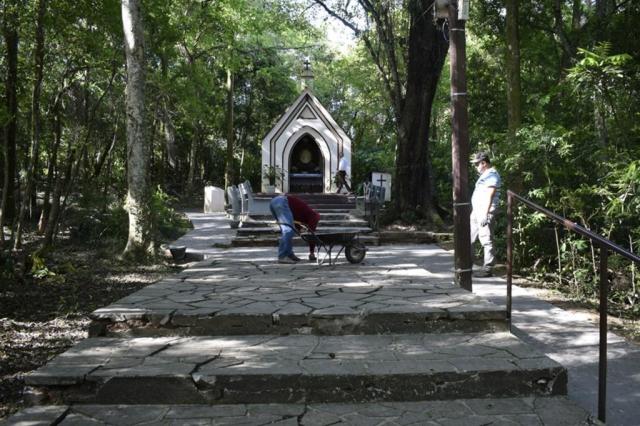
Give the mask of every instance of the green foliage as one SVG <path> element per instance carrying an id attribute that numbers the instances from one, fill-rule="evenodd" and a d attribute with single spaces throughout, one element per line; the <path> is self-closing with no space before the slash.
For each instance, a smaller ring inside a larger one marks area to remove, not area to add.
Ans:
<path id="1" fill-rule="evenodd" d="M 56 276 L 56 273 L 50 270 L 49 269 L 46 264 L 44 258 L 40 257 L 36 252 L 31 257 L 32 265 L 31 269 L 31 273 L 34 278 L 38 280 Z"/>
<path id="2" fill-rule="evenodd" d="M 258 187 L 263 175 L 261 139 L 300 92 L 297 78 L 303 58 L 310 57 L 316 78 L 314 91 L 352 140 L 352 180 L 356 187 L 372 171 L 395 172 L 395 117 L 378 70 L 361 40 L 351 52 L 340 54 L 327 47 L 324 34 L 307 22 L 306 2 L 282 0 L 148 1 L 143 4 L 147 64 L 146 133 L 152 145 L 149 156 L 155 238 L 166 241 L 178 235 L 187 223 L 173 210 L 177 199 L 207 182 L 223 186 L 228 121 L 226 79 L 228 71 L 234 77 L 233 105 L 235 114 L 233 164 L 236 177 Z M 515 143 L 507 137 L 504 3 L 496 0 L 471 3 L 473 19 L 468 21 L 468 85 L 471 150 L 488 149 L 508 188 L 516 188 L 523 195 L 637 252 L 640 244 L 640 102 L 640 37 L 634 37 L 640 14 L 639 2 L 623 2 L 602 21 L 589 2 L 580 2 L 577 9 L 562 1 L 559 23 L 550 2 L 520 2 L 520 48 L 523 119 Z M 45 19 L 45 74 L 41 90 L 41 150 L 36 177 L 38 197 L 60 186 L 65 204 L 60 230 L 89 243 L 108 240 L 123 246 L 128 234 L 128 217 L 121 204 L 127 192 L 127 155 L 124 100 L 125 71 L 120 3 L 114 0 L 50 0 Z M 549 278 L 583 298 L 595 294 L 594 248 L 527 209 L 516 208 L 516 259 L 519 266 Z M 19 64 L 18 164 L 28 164 L 31 135 L 31 102 L 35 40 L 35 2 L 18 2 Z M 434 104 L 429 148 L 434 188 L 442 207 L 451 210 L 450 88 L 448 70 L 445 66 Z M 625 261 L 611 257 L 612 297 L 619 307 L 638 312 L 638 276 Z M 399 1 L 392 16 L 399 34 L 408 27 L 408 14 Z M 10 275 L 14 264 L 10 255 L 2 253 L 1 277 Z M 410 211 L 402 214 L 405 222 L 428 223 L 432 220 Z M 45 261 L 35 256 L 33 274 L 48 277 Z M 401 53 L 407 40 L 398 36 L 395 47 Z M 0 106 L 0 125 L 8 119 L 5 105 Z M 498 229 L 504 229 L 504 216 L 497 216 Z M 355 2 L 337 2 L 352 11 Z M 175 164 L 169 164 L 169 150 L 174 149 Z M 503 247 L 503 233 L 498 231 L 498 247 Z M 167 129 L 173 129 L 175 140 L 169 140 Z M 6 73 L 6 63 L 0 60 L 0 70 Z M 475 176 L 470 169 L 470 190 Z"/>
<path id="3" fill-rule="evenodd" d="M 174 210 L 173 205 L 177 200 L 167 194 L 158 186 L 152 195 L 151 201 L 153 217 L 153 225 L 156 235 L 156 241 L 165 242 L 174 240 L 185 233 L 191 227 L 188 219 Z"/>
<path id="4" fill-rule="evenodd" d="M 284 171 L 278 166 L 269 165 L 265 164 L 263 168 L 263 175 L 264 179 L 268 181 L 269 185 L 279 185 L 282 181 L 284 177 Z"/>
<path id="5" fill-rule="evenodd" d="M 604 23 L 596 15 L 592 6 L 584 3 L 576 10 L 563 3 L 560 27 L 550 3 L 521 2 L 519 20 L 523 123 L 516 136 L 516 144 L 507 138 L 506 76 L 503 70 L 506 51 L 503 3 L 492 0 L 472 3 L 474 19 L 469 21 L 468 66 L 471 148 L 489 150 L 507 188 L 513 189 L 535 202 L 636 252 L 640 243 L 640 208 L 637 194 L 639 181 L 640 105 L 637 101 L 640 87 L 639 37 L 630 37 L 640 16 L 640 6 L 629 4 L 612 13 Z M 597 295 L 597 278 L 598 249 L 589 242 L 523 206 L 516 206 L 514 230 L 515 258 L 518 268 L 543 279 L 579 298 L 588 299 Z M 612 283 L 611 302 L 617 311 L 633 315 L 638 313 L 638 276 L 630 262 L 613 257 L 609 267 Z M 497 216 L 497 248 L 504 247 L 504 216 Z"/>

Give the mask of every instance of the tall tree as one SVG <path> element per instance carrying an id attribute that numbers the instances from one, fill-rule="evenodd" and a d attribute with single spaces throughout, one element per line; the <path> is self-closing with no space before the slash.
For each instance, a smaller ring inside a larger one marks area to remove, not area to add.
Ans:
<path id="1" fill-rule="evenodd" d="M 226 117 L 227 131 L 226 133 L 227 137 L 226 156 L 225 169 L 225 188 L 236 183 L 233 182 L 234 176 L 234 141 L 235 137 L 234 120 L 234 76 L 231 70 L 227 68 L 227 79 L 226 83 L 227 97 Z"/>
<path id="2" fill-rule="evenodd" d="M 518 22 L 519 0 L 505 0 L 506 16 L 506 60 L 507 82 L 507 102 L 508 124 L 508 136 L 511 143 L 516 143 L 516 133 L 521 124 L 522 117 L 521 110 L 520 54 L 520 45 L 518 29 Z"/>
<path id="3" fill-rule="evenodd" d="M 125 46 L 127 73 L 126 89 L 125 93 L 127 133 L 127 192 L 126 207 L 129 218 L 129 231 L 125 254 L 140 254 L 153 249 L 151 227 L 152 227 L 149 185 L 148 178 L 148 160 L 150 152 L 145 133 L 145 66 L 143 28 L 140 0 L 121 0 L 121 7 Z"/>
<path id="4" fill-rule="evenodd" d="M 14 248 L 19 249 L 22 242 L 22 235 L 30 202 L 32 192 L 34 191 L 34 176 L 37 172 L 40 146 L 41 130 L 41 125 L 40 102 L 43 77 L 44 61 L 44 20 L 47 7 L 47 0 L 38 0 L 35 36 L 36 45 L 34 51 L 34 84 L 32 93 L 31 108 L 31 139 L 30 160 L 27 172 L 25 190 L 24 196 L 21 204 L 14 242 Z"/>
<path id="5" fill-rule="evenodd" d="M 4 167 L 2 202 L 0 209 L 0 228 L 6 224 L 12 226 L 15 218 L 16 208 L 16 199 L 15 195 L 17 154 L 16 149 L 17 144 L 16 140 L 18 105 L 17 95 L 18 73 L 18 28 L 19 16 L 18 9 L 19 1 L 6 1 L 4 6 L 3 27 L 6 50 L 6 66 L 5 93 L 6 111 L 8 116 L 4 128 L 4 145 L 3 149 Z M 0 241 L 4 239 L 3 231 L 0 236 Z"/>
<path id="6" fill-rule="evenodd" d="M 396 150 L 395 179 L 393 187 L 394 197 L 398 213 L 409 210 L 418 211 L 435 219 L 438 203 L 431 189 L 429 142 L 429 132 L 431 121 L 431 109 L 448 49 L 448 42 L 441 25 L 432 18 L 433 0 L 409 0 L 401 4 L 382 0 L 358 0 L 359 5 L 371 26 L 363 31 L 349 17 L 354 14 L 336 3 L 333 7 L 323 0 L 314 0 L 330 14 L 340 20 L 362 38 L 380 73 L 394 112 L 397 145 Z"/>

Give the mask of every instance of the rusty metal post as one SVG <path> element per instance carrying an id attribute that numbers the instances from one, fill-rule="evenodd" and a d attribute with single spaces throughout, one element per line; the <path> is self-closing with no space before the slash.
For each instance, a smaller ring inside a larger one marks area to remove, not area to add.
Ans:
<path id="1" fill-rule="evenodd" d="M 469 145 L 466 74 L 465 20 L 458 20 L 457 2 L 451 1 L 449 5 L 450 48 L 451 94 L 452 116 L 452 159 L 453 181 L 454 241 L 455 275 L 456 281 L 460 287 L 472 292 L 472 266 L 470 232 L 470 202 L 468 192 L 468 177 Z"/>
<path id="2" fill-rule="evenodd" d="M 513 201 L 512 192 L 508 190 L 507 195 L 507 254 L 507 287 L 506 310 L 507 320 L 509 325 L 509 329 L 511 332 L 512 318 L 512 285 L 513 263 L 513 238 L 512 234 L 513 220 Z"/>
<path id="3" fill-rule="evenodd" d="M 598 419 L 604 423 L 606 422 L 606 388 L 607 366 L 607 335 L 608 329 L 607 324 L 608 302 L 608 276 L 607 272 L 608 266 L 608 252 L 606 246 L 600 245 L 600 280 L 599 287 L 600 292 L 599 321 L 600 330 L 599 345 L 599 376 L 598 399 Z"/>

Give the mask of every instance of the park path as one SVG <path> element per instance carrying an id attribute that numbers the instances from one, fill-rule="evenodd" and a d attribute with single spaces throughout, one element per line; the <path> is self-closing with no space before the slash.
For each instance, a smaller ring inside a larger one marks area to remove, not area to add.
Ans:
<path id="1" fill-rule="evenodd" d="M 591 315 L 557 307 L 541 298 L 536 290 L 515 285 L 513 289 L 513 332 L 520 338 L 567 368 L 569 372 L 568 396 L 592 414 L 597 412 L 598 370 L 598 348 L 599 330 Z M 640 418 L 640 372 L 640 347 L 625 340 L 613 332 L 608 333 L 608 377 L 607 420 L 610 425 L 637 425 Z M 453 252 L 424 245 L 397 245 L 384 247 L 376 247 L 371 250 L 394 250 L 396 256 L 404 258 L 428 271 L 452 278 Z M 474 277 L 474 293 L 500 306 L 506 306 L 506 279 L 497 277 L 478 279 Z M 203 222 L 211 223 L 211 216 Z M 216 238 L 224 238 L 218 232 Z M 229 239 L 234 234 L 228 231 Z M 194 245 L 185 240 L 188 245 Z"/>
<path id="2" fill-rule="evenodd" d="M 506 332 L 505 314 L 500 299 L 505 284 L 499 279 L 476 280 L 476 290 L 493 300 L 467 293 L 452 285 L 452 254 L 434 245 L 372 246 L 363 265 L 274 264 L 274 248 L 225 248 L 234 234 L 222 216 L 192 214 L 195 229 L 176 243 L 188 246 L 191 256 L 207 258 L 191 267 L 95 312 L 94 335 L 27 377 L 33 396 L 48 405 L 29 408 L 8 421 L 9 425 L 25 421 L 62 424 L 342 424 L 431 424 L 435 425 L 512 424 L 593 424 L 587 413 L 562 395 L 567 391 L 567 375 L 560 356 L 554 361 L 535 347 L 548 331 L 544 327 L 547 307 L 521 308 L 525 298 L 516 287 L 515 325 L 524 332 L 528 323 L 537 336 L 519 338 Z M 636 424 L 625 421 L 631 407 L 611 391 L 609 414 L 610 424 Z M 630 362 L 638 354 L 611 335 L 612 356 Z M 563 337 L 566 344 L 590 336 L 589 323 L 575 328 L 577 338 Z M 569 390 L 590 377 L 577 367 L 584 377 L 574 378 L 569 364 Z M 573 391 L 569 395 L 590 409 L 589 395 Z M 593 361 L 581 348 L 563 348 L 580 352 L 573 361 Z M 637 393 L 637 383 L 623 394 L 631 400 Z M 563 322 L 552 318 L 552 332 Z M 612 363 L 611 377 L 617 377 L 616 365 Z"/>

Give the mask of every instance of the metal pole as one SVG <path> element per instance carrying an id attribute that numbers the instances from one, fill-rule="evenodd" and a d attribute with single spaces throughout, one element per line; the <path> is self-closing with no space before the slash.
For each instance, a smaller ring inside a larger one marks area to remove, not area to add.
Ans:
<path id="1" fill-rule="evenodd" d="M 599 358 L 599 378 L 598 401 L 598 419 L 604 423 L 606 422 L 606 387 L 607 365 L 607 333 L 608 329 L 607 324 L 608 300 L 608 276 L 607 272 L 608 266 L 608 252 L 606 247 L 601 244 L 600 249 L 600 309 L 599 313 L 600 317 Z"/>
<path id="2" fill-rule="evenodd" d="M 472 270 L 470 228 L 470 205 L 468 193 L 468 173 L 469 149 L 466 73 L 465 30 L 465 21 L 458 19 L 456 2 L 451 1 L 449 5 L 450 48 L 451 93 L 452 115 L 452 149 L 454 232 L 454 250 L 456 281 L 460 287 L 472 292 L 472 285 L 471 274 Z"/>
<path id="3" fill-rule="evenodd" d="M 513 243 L 512 239 L 513 213 L 512 209 L 513 203 L 513 199 L 511 191 L 508 191 L 507 200 L 507 289 L 506 310 L 507 320 L 509 325 L 509 329 L 511 332 L 512 316 L 512 283 L 513 261 Z"/>

